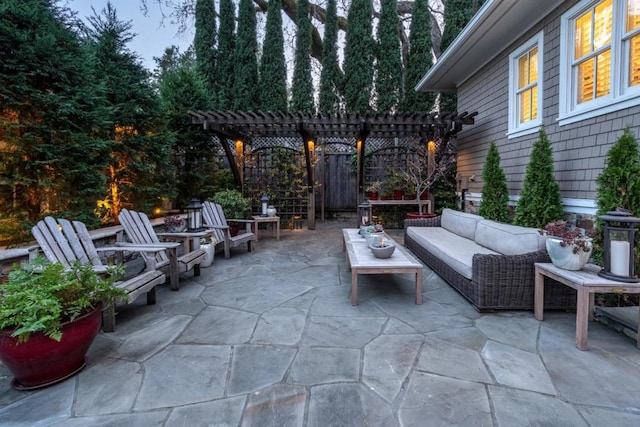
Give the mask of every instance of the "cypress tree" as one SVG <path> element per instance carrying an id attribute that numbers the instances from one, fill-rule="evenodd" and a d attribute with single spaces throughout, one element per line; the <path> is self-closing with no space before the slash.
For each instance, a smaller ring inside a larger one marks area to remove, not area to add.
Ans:
<path id="1" fill-rule="evenodd" d="M 397 0 L 381 0 L 381 12 L 378 30 L 378 37 L 377 72 L 376 76 L 377 110 L 382 113 L 391 112 L 396 112 L 401 98 L 402 84 L 402 67 L 399 32 L 400 30 L 400 24 L 397 9 Z"/>
<path id="2" fill-rule="evenodd" d="M 431 22 L 431 16 L 428 3 L 428 0 L 416 0 L 413 7 L 410 27 L 409 44 L 409 48 L 405 81 L 404 98 L 401 109 L 405 112 L 426 111 L 431 110 L 435 97 L 435 93 L 414 91 L 414 87 L 429 70 L 433 64 L 432 53 Z"/>
<path id="3" fill-rule="evenodd" d="M 282 5 L 281 0 L 269 0 L 266 21 L 266 31 L 259 73 L 262 109 L 266 111 L 281 112 L 287 111 L 286 67 L 284 53 L 284 43 L 282 29 L 282 20 L 281 11 Z"/>
<path id="4" fill-rule="evenodd" d="M 531 154 L 530 161 L 526 169 L 523 185 L 516 207 L 514 224 L 529 227 L 543 228 L 546 224 L 563 218 L 563 207 L 559 187 L 554 178 L 553 156 L 551 144 L 543 127 L 539 132 L 539 138 L 534 144 Z"/>
<path id="5" fill-rule="evenodd" d="M 372 7 L 371 0 L 353 0 L 348 10 L 348 23 L 344 56 L 344 72 L 345 76 L 344 89 L 345 109 L 347 113 L 363 113 L 371 111 L 370 102 L 373 78 L 373 59 L 375 55 L 372 34 Z"/>
<path id="6" fill-rule="evenodd" d="M 258 87 L 257 41 L 256 38 L 256 18 L 255 11 L 252 0 L 240 0 L 238 16 L 238 30 L 234 55 L 234 62 L 237 66 L 234 75 L 235 79 L 233 88 L 234 108 L 241 111 L 259 110 Z"/>
<path id="7" fill-rule="evenodd" d="M 195 28 L 194 47 L 196 55 L 196 61 L 197 69 L 211 94 L 217 93 L 215 70 L 216 60 L 216 15 L 213 0 L 197 0 L 195 10 Z"/>
<path id="8" fill-rule="evenodd" d="M 311 64 L 310 60 L 311 46 L 311 24 L 309 14 L 309 5 L 308 0 L 297 0 L 297 22 L 296 43 L 294 63 L 294 70 L 292 88 L 292 103 L 291 108 L 293 112 L 310 113 L 314 112 L 313 85 L 311 75 Z"/>
<path id="9" fill-rule="evenodd" d="M 337 113 L 340 109 L 340 75 L 337 54 L 337 36 L 338 32 L 337 19 L 337 11 L 336 0 L 328 0 L 324 33 L 324 39 L 321 76 L 320 82 L 319 109 L 320 113 Z"/>
<path id="10" fill-rule="evenodd" d="M 216 95 L 217 108 L 224 110 L 232 109 L 234 97 L 233 92 L 235 79 L 234 74 L 235 28 L 235 10 L 233 0 L 220 0 L 220 19 L 218 39 L 218 48 L 217 63 L 215 69 L 218 91 Z"/>
<path id="11" fill-rule="evenodd" d="M 495 142 L 491 142 L 482 173 L 483 184 L 482 191 L 482 200 L 478 213 L 485 218 L 502 222 L 508 222 L 509 218 L 508 202 L 509 198 L 505 173 L 500 166 L 500 155 Z"/>

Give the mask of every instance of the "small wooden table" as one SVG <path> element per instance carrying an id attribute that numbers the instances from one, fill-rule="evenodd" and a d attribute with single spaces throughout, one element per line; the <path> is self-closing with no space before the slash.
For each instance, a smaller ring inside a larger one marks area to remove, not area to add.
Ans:
<path id="1" fill-rule="evenodd" d="M 581 350 L 587 350 L 588 322 L 593 320 L 594 310 L 594 293 L 640 293 L 640 283 L 629 283 L 610 280 L 599 276 L 600 267 L 588 263 L 582 270 L 576 271 L 565 270 L 557 267 L 550 263 L 535 263 L 535 280 L 534 313 L 535 319 L 542 321 L 544 305 L 544 276 L 549 277 L 565 285 L 577 290 L 576 337 L 575 336 L 576 347 Z M 637 345 L 640 349 L 640 327 L 637 336 Z M 640 314 L 638 320 L 640 325 Z"/>
<path id="2" fill-rule="evenodd" d="M 403 273 L 413 274 L 415 278 L 415 290 L 416 294 L 415 301 L 416 304 L 422 304 L 422 264 L 415 259 L 406 249 L 394 242 L 396 248 L 392 256 L 386 259 L 379 259 L 374 256 L 366 243 L 366 239 L 361 237 L 358 229 L 343 229 L 343 249 L 346 253 L 346 258 L 347 268 L 351 271 L 352 275 L 351 301 L 354 306 L 358 304 L 357 299 L 357 274 L 380 274 Z M 392 241 L 394 240 L 385 234 L 385 239 Z"/>
<path id="3" fill-rule="evenodd" d="M 253 224 L 254 229 L 253 231 L 256 237 L 255 241 L 258 241 L 258 229 L 259 223 L 271 223 L 272 238 L 275 231 L 277 240 L 279 240 L 280 236 L 280 221 L 279 216 L 264 217 L 259 215 L 255 215 L 251 217 L 254 221 L 254 226 Z M 275 230 L 274 229 L 275 224 Z"/>

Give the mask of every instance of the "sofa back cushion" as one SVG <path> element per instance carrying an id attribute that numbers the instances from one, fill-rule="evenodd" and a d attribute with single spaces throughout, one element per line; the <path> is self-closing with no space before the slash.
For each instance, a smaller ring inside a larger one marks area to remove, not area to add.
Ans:
<path id="1" fill-rule="evenodd" d="M 490 220 L 482 219 L 478 224 L 476 229 L 475 240 L 478 244 L 497 252 L 507 255 L 515 255 L 538 251 L 545 248 L 544 237 L 534 228 L 524 227 L 502 223 Z"/>
<path id="2" fill-rule="evenodd" d="M 480 216 L 468 213 L 457 211 L 447 208 L 445 208 L 442 213 L 441 220 L 441 226 L 445 229 L 460 236 L 473 240 L 476 233 L 476 226 L 483 218 Z"/>

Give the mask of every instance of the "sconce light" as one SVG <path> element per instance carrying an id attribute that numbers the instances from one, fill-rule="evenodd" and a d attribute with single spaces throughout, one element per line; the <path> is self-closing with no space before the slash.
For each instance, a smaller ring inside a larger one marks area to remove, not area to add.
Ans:
<path id="1" fill-rule="evenodd" d="M 186 207 L 188 224 L 187 231 L 190 232 L 198 232 L 203 230 L 202 223 L 202 212 L 203 206 L 198 198 L 193 198 Z"/>
<path id="2" fill-rule="evenodd" d="M 264 194 L 261 199 L 261 216 L 263 217 L 267 217 L 267 211 L 269 203 L 269 197 L 265 194 Z"/>
<path id="3" fill-rule="evenodd" d="M 640 218 L 633 217 L 630 211 L 618 207 L 615 211 L 611 211 L 597 218 L 605 222 L 603 230 L 604 234 L 603 255 L 604 267 L 598 274 L 602 277 L 612 280 L 630 283 L 640 282 L 640 280 L 635 274 L 635 260 L 634 256 L 635 234 L 636 223 L 640 223 Z"/>
<path id="4" fill-rule="evenodd" d="M 236 156 L 238 159 L 242 157 L 243 153 L 243 141 L 241 140 L 236 140 L 235 146 Z"/>
<path id="5" fill-rule="evenodd" d="M 309 153 L 314 153 L 315 145 L 314 141 L 312 140 L 310 140 L 307 142 Z"/>

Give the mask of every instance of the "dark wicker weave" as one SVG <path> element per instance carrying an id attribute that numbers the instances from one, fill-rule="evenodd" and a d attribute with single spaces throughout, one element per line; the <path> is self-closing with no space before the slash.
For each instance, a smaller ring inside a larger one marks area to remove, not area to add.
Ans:
<path id="1" fill-rule="evenodd" d="M 440 216 L 424 219 L 411 219 L 405 220 L 405 245 L 429 267 L 472 303 L 478 311 L 509 309 L 534 310 L 534 262 L 551 262 L 545 250 L 519 255 L 498 255 L 474 254 L 472 264 L 472 281 L 462 276 L 407 235 L 407 228 L 411 226 L 423 226 L 440 227 Z M 565 309 L 576 308 L 576 291 L 566 286 L 561 285 L 550 279 L 545 278 L 545 309 Z"/>

